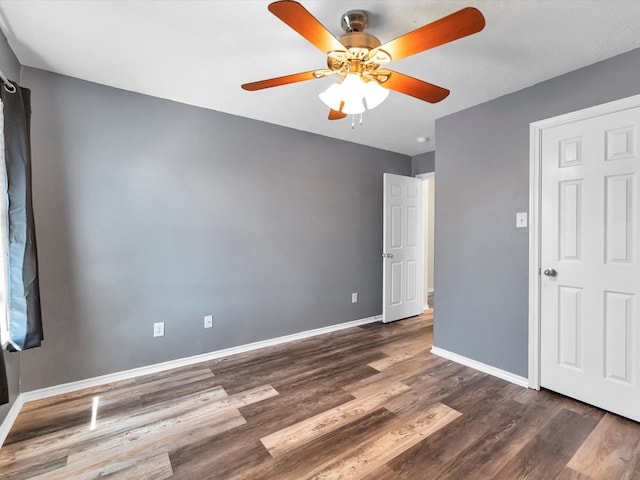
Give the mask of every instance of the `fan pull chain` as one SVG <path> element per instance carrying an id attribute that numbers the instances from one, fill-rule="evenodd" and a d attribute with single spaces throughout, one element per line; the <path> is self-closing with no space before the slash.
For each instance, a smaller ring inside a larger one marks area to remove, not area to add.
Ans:
<path id="1" fill-rule="evenodd" d="M 356 116 L 354 113 L 352 116 L 352 122 L 351 127 L 353 131 L 355 128 L 355 120 Z M 364 123 L 363 118 L 363 113 L 360 113 L 359 125 L 361 125 L 361 127 Z"/>

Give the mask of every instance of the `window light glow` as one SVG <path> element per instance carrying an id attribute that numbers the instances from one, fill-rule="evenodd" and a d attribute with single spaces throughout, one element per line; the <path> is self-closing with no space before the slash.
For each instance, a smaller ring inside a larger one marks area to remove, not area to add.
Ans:
<path id="1" fill-rule="evenodd" d="M 96 426 L 99 401 L 99 396 L 94 396 L 93 399 L 92 408 L 92 412 L 90 428 L 91 431 L 95 430 Z"/>

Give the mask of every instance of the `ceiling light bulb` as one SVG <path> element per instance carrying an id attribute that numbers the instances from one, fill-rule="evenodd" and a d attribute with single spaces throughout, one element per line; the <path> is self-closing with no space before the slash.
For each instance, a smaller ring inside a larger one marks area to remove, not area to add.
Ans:
<path id="1" fill-rule="evenodd" d="M 331 109 L 336 111 L 340 111 L 340 105 L 342 101 L 342 86 L 338 83 L 334 83 L 328 87 L 325 91 L 319 94 L 319 98 Z"/>
<path id="2" fill-rule="evenodd" d="M 364 95 L 368 109 L 372 109 L 379 105 L 386 99 L 389 94 L 389 90 L 383 87 L 375 80 L 369 80 L 364 86 Z"/>

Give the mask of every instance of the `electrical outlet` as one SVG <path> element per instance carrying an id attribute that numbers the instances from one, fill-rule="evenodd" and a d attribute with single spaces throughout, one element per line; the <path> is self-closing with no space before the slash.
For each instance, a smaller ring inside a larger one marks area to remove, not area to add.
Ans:
<path id="1" fill-rule="evenodd" d="M 165 332 L 164 331 L 164 322 L 157 322 L 153 324 L 153 337 L 160 337 L 164 336 Z"/>
<path id="2" fill-rule="evenodd" d="M 358 294 L 357 292 L 353 292 L 351 298 L 352 303 L 357 303 L 358 301 Z"/>
<path id="3" fill-rule="evenodd" d="M 213 315 L 206 315 L 204 318 L 204 328 L 212 328 L 213 324 Z"/>

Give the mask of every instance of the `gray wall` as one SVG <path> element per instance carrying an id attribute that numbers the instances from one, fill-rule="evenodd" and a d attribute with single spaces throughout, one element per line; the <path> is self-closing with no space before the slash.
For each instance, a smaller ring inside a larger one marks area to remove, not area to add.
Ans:
<path id="1" fill-rule="evenodd" d="M 630 52 L 455 114 L 436 120 L 438 162 L 436 198 L 436 251 L 435 282 L 437 289 L 435 335 L 434 344 L 439 347 L 522 376 L 527 376 L 528 354 L 528 229 L 515 229 L 515 212 L 528 210 L 529 186 L 529 123 L 565 113 L 640 93 L 640 49 Z"/>
<path id="2" fill-rule="evenodd" d="M 435 151 L 426 152 L 426 153 L 414 156 L 411 160 L 411 170 L 413 176 L 420 174 L 425 173 L 435 172 Z"/>
<path id="3" fill-rule="evenodd" d="M 107 87 L 24 67 L 21 80 L 32 90 L 32 129 L 34 204 L 38 238 L 45 339 L 43 347 L 22 353 L 22 382 L 24 391 L 198 354 L 380 314 L 382 282 L 382 172 L 410 175 L 410 157 Z M 152 339 L 152 323 L 165 321 L 166 337 Z M 214 314 L 214 329 L 203 329 L 203 315 Z M 359 292 L 359 303 L 351 304 L 351 292 Z"/>
<path id="4" fill-rule="evenodd" d="M 10 400 L 9 404 L 0 406 L 0 422 L 3 421 L 19 393 L 20 385 L 20 353 L 14 353 L 2 352 L 6 364 L 9 387 Z M 0 31 L 0 68 L 7 78 L 14 81 L 18 81 L 20 73 L 20 64 L 8 44 L 4 36 Z"/>

